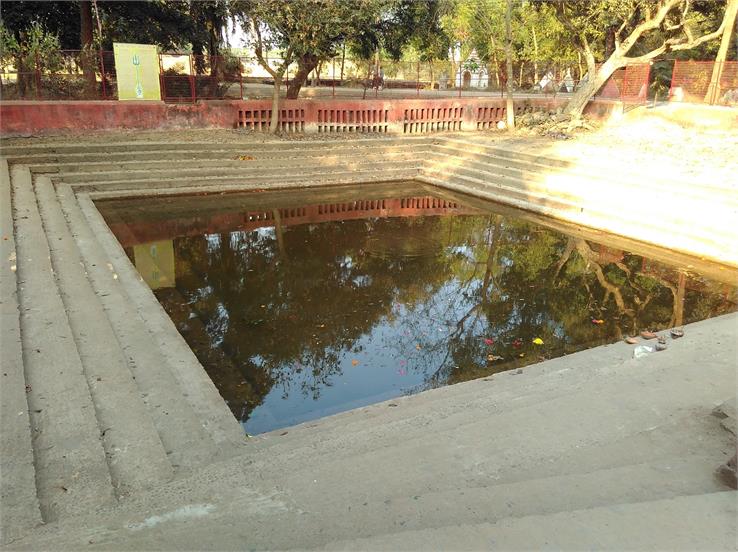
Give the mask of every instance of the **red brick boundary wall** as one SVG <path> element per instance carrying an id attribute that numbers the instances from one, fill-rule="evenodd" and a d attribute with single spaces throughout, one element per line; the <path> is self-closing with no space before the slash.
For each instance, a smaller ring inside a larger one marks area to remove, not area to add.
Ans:
<path id="1" fill-rule="evenodd" d="M 185 104 L 168 104 L 157 101 L 126 102 L 94 101 L 19 101 L 0 103 L 0 134 L 7 136 L 89 130 L 145 129 L 232 128 L 267 131 L 271 115 L 271 100 L 224 100 Z M 474 98 L 454 99 L 370 100 L 284 100 L 281 105 L 281 131 L 293 133 L 301 132 L 332 133 L 338 132 L 412 134 L 446 131 L 471 131 L 491 129 L 506 118 L 504 99 Z M 516 100 L 516 113 L 549 110 L 565 105 L 566 99 L 535 98 Z M 622 102 L 596 99 L 591 102 L 586 112 L 597 118 L 606 118 L 615 113 L 622 113 Z"/>

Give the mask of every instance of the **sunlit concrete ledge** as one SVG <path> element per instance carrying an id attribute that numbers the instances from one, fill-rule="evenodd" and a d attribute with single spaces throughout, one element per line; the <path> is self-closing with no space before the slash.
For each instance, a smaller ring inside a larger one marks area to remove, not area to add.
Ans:
<path id="1" fill-rule="evenodd" d="M 529 366 L 522 374 L 509 373 L 401 399 L 396 409 L 380 404 L 294 428 L 287 439 L 276 433 L 248 441 L 200 365 L 97 212 L 94 198 L 283 188 L 413 179 L 582 225 L 582 232 L 610 231 L 651 248 L 662 246 L 723 264 L 694 259 L 718 274 L 738 266 L 735 189 L 692 186 L 667 209 L 669 194 L 656 184 L 629 213 L 607 178 L 594 187 L 585 169 L 558 161 L 503 154 L 483 143 L 449 137 L 408 139 L 292 144 L 285 158 L 283 142 L 211 147 L 198 144 L 154 145 L 148 175 L 131 179 L 130 170 L 143 159 L 141 144 L 5 147 L 0 168 L 2 215 L 3 384 L 2 389 L 2 538 L 9 548 L 322 548 L 395 548 L 406 533 L 409 548 L 435 547 L 439 526 L 467 526 L 470 536 L 506 534 L 511 547 L 528 548 L 534 525 L 605 522 L 609 505 L 620 504 L 623 519 L 655 517 L 664 536 L 681 523 L 684 512 L 712 520 L 694 531 L 706 549 L 735 543 L 734 516 L 711 472 L 736 445 L 711 414 L 711 409 L 736 394 L 736 314 L 687 326 L 687 337 L 666 351 L 635 361 L 623 343 Z M 147 382 L 96 380 L 99 366 L 138 366 Z M 193 164 L 187 179 L 180 178 L 185 164 L 195 159 L 223 159 L 222 173 L 213 177 L 214 166 Z M 572 534 L 561 545 L 597 546 L 582 532 Z M 148 384 L 156 400 L 121 393 Z M 105 412 L 105 400 L 117 401 L 126 411 Z M 160 404 L 177 409 L 178 419 L 172 424 Z M 133 436 L 130 445 L 141 457 L 119 446 L 124 435 Z M 254 163 L 232 163 L 236 154 L 249 154 Z M 156 169 L 157 149 L 168 152 Z M 54 388 L 71 390 L 62 396 L 47 393 Z M 617 534 L 601 542 L 618 547 Z M 676 540 L 668 542 L 690 548 L 693 542 Z M 632 528 L 632 539 L 647 532 Z"/>

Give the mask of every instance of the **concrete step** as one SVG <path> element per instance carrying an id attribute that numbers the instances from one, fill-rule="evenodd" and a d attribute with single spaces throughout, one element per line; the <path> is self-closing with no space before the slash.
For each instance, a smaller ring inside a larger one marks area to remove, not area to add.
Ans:
<path id="1" fill-rule="evenodd" d="M 280 191 L 286 193 L 296 189 L 304 190 L 313 187 L 324 190 L 329 187 L 352 186 L 356 185 L 355 173 L 339 173 L 322 177 L 318 180 L 313 180 L 305 182 L 301 179 L 292 180 L 283 178 L 271 181 L 266 181 L 259 179 L 249 183 L 252 187 L 245 187 L 243 179 L 233 182 L 226 180 L 227 184 L 213 184 L 206 187 L 205 194 L 238 194 L 247 191 Z M 80 194 L 96 200 L 118 199 L 140 194 L 140 189 L 129 190 L 125 188 L 106 190 L 104 186 L 90 190 L 85 185 L 78 185 L 74 188 L 80 190 Z M 144 197 L 170 197 L 174 195 L 192 195 L 203 194 L 203 185 L 181 185 L 183 186 L 147 189 Z M 361 173 L 361 184 L 382 186 L 395 185 L 399 182 L 411 180 L 416 174 L 415 170 L 404 173 L 399 171 L 397 178 L 389 181 L 380 173 Z M 259 188 L 252 188 L 256 184 Z M 340 197 L 335 201 L 341 201 Z"/>
<path id="2" fill-rule="evenodd" d="M 47 236 L 54 236 L 49 241 L 52 265 L 60 285 L 64 291 L 61 295 L 67 314 L 95 406 L 98 423 L 103 429 L 102 437 L 116 494 L 122 496 L 147 488 L 173 477 L 173 470 L 152 420 L 149 408 L 144 402 L 102 305 L 91 286 L 84 268 L 84 264 L 67 224 L 50 180 L 42 176 L 35 179 L 35 188 L 41 216 Z"/>
<path id="3" fill-rule="evenodd" d="M 630 218 L 637 221 L 648 220 L 652 215 L 654 205 L 664 204 L 663 214 L 659 225 L 667 223 L 680 228 L 691 228 L 696 222 L 705 235 L 723 231 L 738 215 L 738 197 L 734 203 L 728 196 L 718 203 L 714 196 L 684 194 L 677 197 L 664 197 L 663 191 L 633 188 L 578 178 L 566 173 L 548 174 L 499 168 L 483 163 L 467 162 L 456 165 L 454 158 L 450 158 L 455 165 L 434 165 L 424 170 L 424 174 L 448 176 L 458 175 L 467 176 L 493 184 L 503 182 L 515 185 L 517 189 L 529 195 L 538 194 L 539 198 L 547 197 L 569 202 L 591 212 L 606 209 L 617 209 L 623 218 Z"/>
<path id="4" fill-rule="evenodd" d="M 10 176 L 7 163 L 0 158 L 0 328 L 0 347 L 2 362 L 0 377 L 0 470 L 0 517 L 3 523 L 2 542 L 7 543 L 41 522 L 41 518 L 35 483 L 34 458 L 28 404 L 26 398 L 26 384 L 21 343 L 20 322 L 16 276 L 16 252 L 13 226 Z"/>
<path id="5" fill-rule="evenodd" d="M 389 151 L 393 150 L 414 151 L 424 151 L 432 142 L 428 139 L 413 140 L 408 142 L 402 140 L 372 139 L 370 140 L 355 140 L 316 142 L 286 142 L 226 144 L 192 143 L 141 143 L 125 144 L 97 151 L 86 147 L 21 149 L 3 148 L 3 156 L 12 164 L 18 163 L 27 164 L 105 160 L 129 161 L 183 158 L 223 158 L 232 159 L 239 155 L 249 155 L 261 158 L 279 158 L 337 154 L 359 154 L 366 151 Z"/>
<path id="6" fill-rule="evenodd" d="M 625 161 L 611 159 L 598 156 L 590 158 L 582 157 L 571 159 L 562 159 L 554 148 L 549 155 L 532 154 L 511 148 L 500 148 L 496 144 L 487 142 L 484 138 L 475 139 L 471 137 L 450 137 L 442 144 L 456 148 L 469 154 L 478 153 L 485 153 L 502 159 L 519 160 L 539 164 L 550 167 L 559 167 L 574 170 L 582 170 L 586 173 L 599 174 L 608 174 L 617 173 L 620 182 L 636 182 L 652 184 L 660 182 L 666 185 L 671 184 L 671 188 L 688 189 L 696 186 L 704 187 L 713 191 L 736 191 L 736 185 L 731 182 L 701 182 L 697 183 L 691 180 L 683 180 L 672 174 L 666 173 L 661 167 L 657 170 L 646 167 L 628 168 Z"/>
<path id="7" fill-rule="evenodd" d="M 211 156 L 193 159 L 189 158 L 182 158 L 143 160 L 139 159 L 113 162 L 108 161 L 70 162 L 49 163 L 28 165 L 33 173 L 84 173 L 154 169 L 171 169 L 173 160 L 176 160 L 177 166 L 184 169 L 202 168 L 217 169 L 229 168 L 250 169 L 257 167 L 270 167 L 276 164 L 286 165 L 303 163 L 307 160 L 312 162 L 329 163 L 347 160 L 346 154 L 336 155 L 332 153 L 327 154 L 320 150 L 308 150 L 302 155 L 279 155 L 275 152 L 274 156 L 255 155 L 252 160 L 246 161 L 235 159 L 233 155 L 216 159 Z M 361 152 L 361 158 L 388 159 L 416 159 L 422 156 L 422 152 L 412 149 L 405 150 L 393 149 L 384 149 L 380 151 L 370 150 Z"/>
<path id="8" fill-rule="evenodd" d="M 156 300 L 151 290 L 136 271 L 118 242 L 108 231 L 105 222 L 89 198 L 83 195 L 75 198 L 69 186 L 63 186 L 56 190 L 91 274 L 94 267 L 104 305 L 108 312 L 126 313 L 125 320 L 115 321 L 113 326 L 126 353 L 136 366 L 141 368 L 141 375 L 136 374 L 136 382 L 147 388 L 150 402 L 157 408 L 161 407 L 166 415 L 158 422 L 169 429 L 159 431 L 166 446 L 168 438 L 180 455 L 193 464 L 205 463 L 234 454 L 242 446 L 244 438 L 243 431 L 192 352 Z M 172 407 L 163 408 L 165 403 L 175 403 Z M 187 439 L 195 440 L 195 444 L 187 445 Z M 177 411 L 186 410 L 178 417 Z M 202 439 L 203 430 L 208 439 Z M 197 423 L 193 428 L 193 416 Z"/>
<path id="9" fill-rule="evenodd" d="M 342 170 L 321 169 L 301 171 L 295 170 L 282 175 L 252 175 L 244 174 L 239 177 L 230 176 L 207 178 L 204 173 L 200 178 L 193 176 L 184 182 L 178 178 L 98 181 L 76 184 L 75 189 L 91 192 L 108 192 L 124 190 L 134 190 L 149 189 L 156 196 L 166 189 L 166 193 L 186 193 L 185 188 L 202 192 L 202 188 L 219 189 L 227 186 L 234 190 L 257 186 L 257 189 L 266 189 L 269 183 L 281 183 L 288 184 L 292 187 L 301 187 L 309 184 L 344 183 L 350 181 L 356 182 L 377 181 L 400 181 L 416 177 L 419 172 L 419 167 L 387 167 L 379 171 L 370 166 L 364 169 Z M 64 182 L 63 176 L 58 179 L 51 179 L 57 182 Z"/>
<path id="10" fill-rule="evenodd" d="M 13 166 L 11 173 L 17 258 L 17 273 L 21 313 L 20 321 L 28 400 L 34 447 L 37 489 L 43 521 L 53 520 L 79 512 L 94 510 L 115 500 L 101 435 L 105 428 L 99 427 L 87 380 L 51 264 L 49 249 L 34 195 L 30 171 L 24 166 Z"/>
<path id="11" fill-rule="evenodd" d="M 64 213 L 83 259 L 88 277 L 96 294 L 107 312 L 109 321 L 128 363 L 140 393 L 148 407 L 150 415 L 171 464 L 178 471 L 190 469 L 209 463 L 218 452 L 201 421 L 190 406 L 185 393 L 173 375 L 166 356 L 156 343 L 139 315 L 95 236 L 90 230 L 73 196 L 59 192 L 58 196 Z"/>
<path id="12" fill-rule="evenodd" d="M 645 228 L 652 238 L 649 242 L 684 253 L 703 251 L 701 257 L 732 266 L 738 265 L 738 245 L 726 238 L 727 228 L 724 233 L 716 229 L 712 232 L 702 231 L 692 223 L 686 227 L 676 224 L 668 225 L 662 224 L 652 216 L 646 217 L 630 217 L 627 210 L 623 212 L 623 217 L 613 217 L 611 212 L 586 209 L 579 205 L 571 205 L 542 194 L 527 193 L 520 197 L 520 192 L 514 189 L 507 189 L 498 185 L 491 186 L 489 181 L 462 175 L 429 175 L 422 175 L 417 178 L 422 182 L 465 194 L 476 196 L 567 221 L 627 237 L 643 235 Z"/>
<path id="13" fill-rule="evenodd" d="M 369 536 L 398 531 L 416 531 L 448 526 L 481 523 L 492 523 L 535 515 L 551 515 L 561 512 L 627 504 L 701 494 L 707 492 L 727 491 L 714 480 L 710 458 L 698 456 L 675 458 L 569 475 L 535 479 L 509 484 L 476 487 L 460 485 L 452 489 L 442 491 L 417 489 L 415 494 L 393 494 L 389 488 L 384 502 L 375 500 L 360 509 L 366 521 L 355 535 L 344 533 L 347 538 L 363 535 Z M 323 501 L 305 497 L 328 517 L 339 514 Z M 348 502 L 357 503 L 359 496 L 343 497 Z M 417 515 L 406 515 L 416 511 Z"/>
<path id="14" fill-rule="evenodd" d="M 431 147 L 442 159 L 430 158 L 426 166 L 438 164 L 444 167 L 465 166 L 483 167 L 486 171 L 539 181 L 576 183 L 581 181 L 584 188 L 594 185 L 605 190 L 613 189 L 623 196 L 628 196 L 633 193 L 643 200 L 645 194 L 667 193 L 671 201 L 677 183 L 670 179 L 650 178 L 644 181 L 643 177 L 613 180 L 610 173 L 595 165 L 568 164 L 550 160 L 544 157 L 536 157 L 524 159 L 518 158 L 517 152 L 504 150 L 500 148 L 475 148 L 471 150 L 453 143 L 444 143 Z M 699 200 L 708 200 L 712 205 L 717 194 L 733 205 L 738 205 L 738 192 L 733 188 L 716 185 L 710 182 L 691 182 L 681 187 L 678 198 L 693 198 Z"/>
<path id="15" fill-rule="evenodd" d="M 248 176 L 254 177 L 258 175 L 269 177 L 296 171 L 323 174 L 328 171 L 341 171 L 358 170 L 364 168 L 374 168 L 379 164 L 383 167 L 390 165 L 420 169 L 422 156 L 402 154 L 392 155 L 384 153 L 378 154 L 365 154 L 358 160 L 334 157 L 300 158 L 289 161 L 257 161 L 243 162 L 239 165 L 215 167 L 182 167 L 178 162 L 174 168 L 171 163 L 163 167 L 142 169 L 130 167 L 124 170 L 100 171 L 80 171 L 59 173 L 52 177 L 69 184 L 109 181 L 115 182 L 125 178 L 132 181 L 144 179 L 171 179 L 184 180 L 192 178 L 210 178 Z"/>
<path id="16" fill-rule="evenodd" d="M 521 516 L 543 507 L 569 509 L 599 501 L 615 509 L 618 500 L 642 500 L 649 492 L 682 493 L 714 490 L 712 457 L 735 442 L 710 412 L 716 389 L 730 395 L 735 384 L 733 325 L 724 323 L 725 317 L 687 326 L 685 338 L 672 342 L 668 351 L 620 365 L 607 349 L 581 352 L 596 373 L 587 384 L 580 384 L 580 372 L 565 365 L 546 374 L 577 395 L 548 401 L 544 392 L 524 408 L 515 410 L 514 388 L 507 405 L 480 382 L 469 382 L 460 398 L 488 395 L 492 404 L 499 402 L 505 418 L 470 404 L 462 421 L 446 419 L 438 408 L 438 393 L 455 392 L 458 387 L 448 387 L 403 400 L 424 405 L 426 415 L 411 433 L 403 427 L 388 427 L 385 441 L 346 425 L 341 451 L 326 455 L 284 457 L 274 450 L 266 467 L 248 454 L 206 467 L 187 478 L 176 480 L 91 517 L 81 517 L 55 527 L 47 527 L 17 545 L 19 549 L 59 548 L 75 549 L 91 540 L 99 547 L 151 548 L 154 537 L 172 547 L 205 547 L 205 538 L 223 548 L 232 548 L 243 535 L 228 529 L 237 526 L 249 532 L 249 546 L 271 548 L 321 546 L 330 540 L 357 538 L 366 526 L 374 536 L 429 520 L 426 527 L 433 527 L 437 515 L 475 517 L 507 510 Z M 707 338 L 718 345 L 696 370 L 674 360 Z M 405 415 L 401 407 L 390 409 L 399 420 Z M 565 360 L 558 359 L 542 363 L 536 370 Z M 314 434 L 316 447 L 322 447 L 321 433 Z M 458 500 L 465 508 L 447 509 Z M 695 386 L 692 378 L 699 378 L 705 385 Z M 508 380 L 526 377 L 525 372 Z"/>
<path id="17" fill-rule="evenodd" d="M 479 550 L 483 549 L 518 550 L 545 549 L 568 550 L 711 550 L 734 550 L 736 539 L 735 521 L 737 497 L 734 491 L 677 497 L 634 503 L 610 505 L 556 513 L 504 519 L 496 522 L 466 523 L 419 530 L 400 530 L 365 538 L 355 538 L 327 543 L 318 548 L 333 550 L 426 550 L 430 548 L 441 550 Z"/>
<path id="18" fill-rule="evenodd" d="M 2 155 L 8 159 L 18 155 L 53 154 L 59 155 L 78 154 L 108 154 L 122 151 L 135 152 L 144 152 L 158 150 L 227 151 L 248 149 L 254 151 L 280 150 L 286 152 L 294 150 L 301 151 L 310 147 L 329 149 L 394 146 L 411 147 L 434 143 L 438 141 L 440 137 L 424 136 L 385 137 L 381 136 L 348 139 L 344 136 L 333 139 L 317 139 L 273 140 L 266 138 L 262 141 L 246 140 L 239 143 L 237 134 L 234 140 L 228 141 L 119 141 L 103 141 L 95 143 L 72 143 L 68 142 L 52 144 L 44 143 L 38 144 L 6 145 L 2 146 Z"/>
<path id="19" fill-rule="evenodd" d="M 115 527 L 102 531 L 83 517 L 72 520 L 55 535 L 52 528 L 33 540 L 22 543 L 21 549 L 43 546 L 57 538 L 63 549 L 75 547 L 75 539 L 93 537 L 96 546 L 124 542 L 132 549 L 151 548 L 152 538 L 162 538 L 162 530 L 168 546 L 174 549 L 187 547 L 204 548 L 218 535 L 218 546 L 229 550 L 240 536 L 225 528 L 237 526 L 249 528 L 250 546 L 267 548 L 322 547 L 329 542 L 466 524 L 512 522 L 532 516 L 544 516 L 595 508 L 615 508 L 657 500 L 667 500 L 727 491 L 713 477 L 712 458 L 700 454 L 651 459 L 612 468 L 589 470 L 580 461 L 577 473 L 536 478 L 510 483 L 479 485 L 465 482 L 442 469 L 437 471 L 437 480 L 442 486 L 451 475 L 452 484 L 441 487 L 403 481 L 396 487 L 399 477 L 391 473 L 375 474 L 349 468 L 338 472 L 329 481 L 310 472 L 309 465 L 302 466 L 296 475 L 258 474 L 253 467 L 232 463 L 220 465 L 221 471 L 208 474 L 210 489 L 202 485 L 206 478 L 174 482 L 166 487 L 156 489 L 146 497 L 134 497 L 133 501 L 101 513 L 95 521 L 101 527 Z M 201 516 L 191 516 L 184 524 L 163 523 L 173 511 L 171 496 L 180 496 L 186 487 L 192 503 L 205 510 Z M 369 494 L 353 482 L 367 476 L 374 480 L 374 491 Z M 218 508 L 206 508 L 209 493 L 219 497 Z M 142 521 L 143 504 L 149 520 L 161 520 L 161 528 Z M 276 526 L 288 527 L 282 533 L 260 529 Z M 290 488 L 289 498 L 277 489 Z M 86 529 L 80 537 L 79 526 Z"/>

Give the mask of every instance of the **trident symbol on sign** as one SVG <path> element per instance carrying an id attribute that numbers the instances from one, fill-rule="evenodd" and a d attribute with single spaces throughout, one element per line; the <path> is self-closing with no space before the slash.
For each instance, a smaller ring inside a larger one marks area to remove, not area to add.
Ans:
<path id="1" fill-rule="evenodd" d="M 132 58 L 132 62 L 135 67 L 136 73 L 136 83 L 135 92 L 137 98 L 143 98 L 143 88 L 141 83 L 139 69 L 140 63 L 140 59 L 138 55 L 134 54 Z"/>

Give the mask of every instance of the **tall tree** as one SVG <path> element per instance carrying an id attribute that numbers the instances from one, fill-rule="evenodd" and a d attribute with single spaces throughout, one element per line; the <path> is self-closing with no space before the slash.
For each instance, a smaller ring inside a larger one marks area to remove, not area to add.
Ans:
<path id="1" fill-rule="evenodd" d="M 513 63 L 512 59 L 513 55 L 512 34 L 512 0 L 507 0 L 505 15 L 505 27 L 506 31 L 505 44 L 506 70 L 507 79 L 506 80 L 506 121 L 508 130 L 513 130 L 515 125 L 515 121 L 513 97 Z"/>
<path id="2" fill-rule="evenodd" d="M 279 0 L 266 0 L 252 3 L 245 11 L 254 16 L 248 19 L 248 26 L 253 28 L 251 18 L 256 17 L 267 30 L 262 37 L 268 34 L 273 45 L 285 51 L 289 48 L 297 63 L 297 72 L 291 80 L 287 92 L 287 98 L 296 98 L 311 72 L 316 69 L 321 62 L 337 55 L 339 44 L 358 40 L 361 35 L 374 35 L 381 15 L 395 0 L 294 0 L 287 2 Z"/>
<path id="3" fill-rule="evenodd" d="M 708 103 L 714 104 L 720 98 L 720 89 L 721 77 L 723 73 L 725 60 L 726 60 L 731 38 L 735 37 L 733 31 L 738 13 L 738 0 L 730 0 L 726 8 L 725 17 L 726 22 L 724 26 L 720 47 L 714 64 L 710 83 L 706 99 Z"/>
<path id="4" fill-rule="evenodd" d="M 588 72 L 588 80 L 580 86 L 566 107 L 567 112 L 573 115 L 580 115 L 591 98 L 604 84 L 616 70 L 628 66 L 646 63 L 668 52 L 688 50 L 721 36 L 727 23 L 727 10 L 718 29 L 702 28 L 700 16 L 692 9 L 696 0 L 593 0 L 586 2 L 571 0 L 550 0 L 556 11 L 557 17 L 570 34 L 573 41 L 586 61 Z M 615 43 L 614 52 L 597 68 L 593 44 L 600 39 L 603 31 L 614 18 L 618 24 L 614 38 Z M 631 52 L 638 52 L 634 57 Z"/>
<path id="5" fill-rule="evenodd" d="M 253 47 L 258 62 L 270 75 L 273 80 L 273 89 L 271 115 L 269 131 L 275 133 L 279 127 L 280 104 L 279 103 L 281 86 L 286 71 L 293 59 L 294 52 L 292 45 L 288 45 L 283 51 L 281 63 L 270 65 L 269 61 L 265 56 L 265 50 L 269 50 L 271 46 L 285 42 L 279 33 L 278 28 L 268 27 L 267 19 L 270 12 L 267 0 L 259 4 L 259 8 L 250 10 L 249 20 Z"/>

